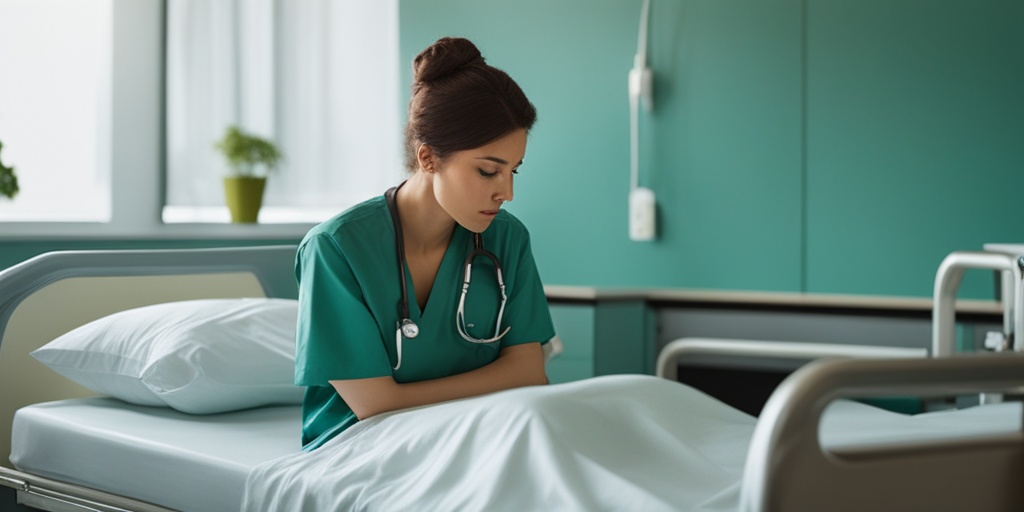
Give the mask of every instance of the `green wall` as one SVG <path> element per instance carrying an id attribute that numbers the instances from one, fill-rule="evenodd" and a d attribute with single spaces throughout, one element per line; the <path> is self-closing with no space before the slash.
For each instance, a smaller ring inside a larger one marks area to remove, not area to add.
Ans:
<path id="1" fill-rule="evenodd" d="M 649 61 L 655 72 L 655 110 L 641 122 L 641 181 L 659 194 L 659 239 L 653 243 L 630 242 L 627 235 L 627 195 L 629 184 L 627 76 L 635 50 L 641 0 L 400 0 L 401 61 L 407 62 L 439 36 L 458 35 L 474 40 L 491 63 L 511 73 L 535 103 L 540 113 L 509 209 L 530 225 L 538 264 L 547 283 L 572 285 L 677 287 L 887 295 L 930 296 L 936 267 L 952 250 L 979 249 L 986 242 L 1021 242 L 1019 201 L 1024 182 L 1024 7 L 1019 1 L 868 0 L 652 0 Z M 992 297 L 992 278 L 968 273 L 961 296 Z M 403 67 L 403 103 L 408 101 L 409 66 Z"/>
<path id="2" fill-rule="evenodd" d="M 808 287 L 814 291 L 929 293 L 935 267 L 947 252 L 960 248 L 979 248 L 984 242 L 1024 242 L 1024 194 L 1024 3 L 1017 1 L 939 1 L 830 0 L 810 2 L 808 39 L 807 182 Z M 851 269 L 879 269 L 878 276 Z"/>

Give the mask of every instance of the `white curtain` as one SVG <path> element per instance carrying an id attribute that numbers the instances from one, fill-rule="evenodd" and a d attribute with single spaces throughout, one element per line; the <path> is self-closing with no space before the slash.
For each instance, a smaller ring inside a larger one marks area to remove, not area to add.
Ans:
<path id="1" fill-rule="evenodd" d="M 383 191 L 402 177 L 402 114 L 399 91 L 397 0 L 167 0 L 167 205 L 175 207 L 219 207 L 224 204 L 221 180 L 227 169 L 222 156 L 213 147 L 230 123 L 275 141 L 285 155 L 281 167 L 269 179 L 263 203 L 269 207 L 338 211 Z"/>
<path id="2" fill-rule="evenodd" d="M 0 0 L 0 143 L 0 163 L 15 168 L 20 190 L 14 201 L 0 195 L 0 222 L 110 222 L 112 213 L 111 176 L 111 100 L 113 3 L 109 1 L 49 0 Z M 8 228 L 0 225 L 0 233 Z"/>

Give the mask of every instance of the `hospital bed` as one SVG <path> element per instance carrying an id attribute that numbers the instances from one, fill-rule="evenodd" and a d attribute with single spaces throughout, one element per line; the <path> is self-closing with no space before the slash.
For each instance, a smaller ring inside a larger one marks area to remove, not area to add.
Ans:
<path id="1" fill-rule="evenodd" d="M 292 270 L 295 246 L 157 251 L 74 251 L 46 253 L 0 273 L 0 449 L 0 484 L 15 488 L 19 503 L 46 510 L 237 510 L 247 469 L 261 461 L 298 450 L 298 405 L 260 408 L 222 414 L 194 416 L 168 409 L 135 405 L 104 397 L 56 374 L 32 358 L 29 353 L 63 333 L 116 312 L 149 305 L 194 299 L 223 299 L 235 297 L 298 297 Z M 45 471 L 16 471 L 10 462 L 13 417 L 20 408 L 23 412 L 21 436 L 45 439 L 33 449 L 50 449 L 39 457 L 51 457 L 55 466 Z M 28 410 L 24 406 L 51 402 Z"/>
<path id="2" fill-rule="evenodd" d="M 0 450 L 0 485 L 14 488 L 20 504 L 45 510 L 157 511 L 176 510 L 238 510 L 245 497 L 248 476 L 271 461 L 295 456 L 299 449 L 299 405 L 275 404 L 211 414 L 189 414 L 166 407 L 135 405 L 97 394 L 51 372 L 28 354 L 69 330 L 129 309 L 186 300 L 243 297 L 295 298 L 296 291 L 292 273 L 294 246 L 275 247 L 141 251 L 79 251 L 47 253 L 0 272 Z M 949 396 L 973 393 L 1018 393 L 1024 385 L 1024 356 L 1019 354 L 971 355 L 935 359 L 880 349 L 861 358 L 830 358 L 808 364 L 789 377 L 774 393 L 756 423 L 707 400 L 705 406 L 736 420 L 744 433 L 732 455 L 742 470 L 715 510 L 1005 510 L 1024 510 L 1024 487 L 1016 484 L 1024 468 L 1024 437 L 1020 404 L 1009 401 L 963 411 L 936 411 L 924 427 L 903 416 L 836 399 L 894 395 Z M 658 368 L 672 368 L 686 352 L 662 354 Z M 711 351 L 738 345 L 710 340 Z M 653 390 L 685 387 L 645 382 Z M 668 509 L 696 509 L 677 500 Z M 884 426 L 881 437 L 872 437 L 871 426 Z M 582 392 L 589 383 L 570 384 Z M 817 354 L 785 354 L 813 359 Z"/>

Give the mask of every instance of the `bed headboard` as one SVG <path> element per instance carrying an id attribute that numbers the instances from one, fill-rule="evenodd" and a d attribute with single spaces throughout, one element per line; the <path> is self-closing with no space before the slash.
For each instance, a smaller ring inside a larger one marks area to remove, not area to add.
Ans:
<path id="1" fill-rule="evenodd" d="M 16 410 L 28 404 L 74 397 L 91 396 L 91 392 L 58 375 L 31 357 L 30 352 L 69 330 L 118 311 L 158 303 L 201 298 L 266 297 L 297 298 L 297 291 L 293 271 L 295 245 L 206 249 L 95 251 L 64 251 L 42 254 L 0 272 L 0 465 L 9 467 L 11 421 Z"/>

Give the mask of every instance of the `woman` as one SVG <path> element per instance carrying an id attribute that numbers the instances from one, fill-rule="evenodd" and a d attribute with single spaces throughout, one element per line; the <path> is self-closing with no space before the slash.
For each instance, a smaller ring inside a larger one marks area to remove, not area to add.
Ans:
<path id="1" fill-rule="evenodd" d="M 541 344 L 555 335 L 525 226 L 500 206 L 513 198 L 513 179 L 524 157 L 528 133 L 536 118 L 535 109 L 509 75 L 487 64 L 476 47 L 467 39 L 443 38 L 422 52 L 414 60 L 414 80 L 406 130 L 406 165 L 412 176 L 398 187 L 354 207 L 311 230 L 299 246 L 296 266 L 300 305 L 297 335 L 296 384 L 307 387 L 303 408 L 303 449 L 313 450 L 359 420 L 385 412 L 546 382 Z M 463 293 L 465 263 L 471 263 L 471 287 Z"/>

